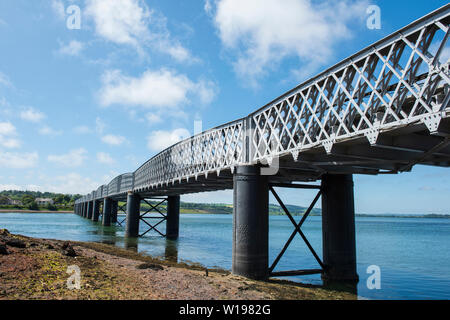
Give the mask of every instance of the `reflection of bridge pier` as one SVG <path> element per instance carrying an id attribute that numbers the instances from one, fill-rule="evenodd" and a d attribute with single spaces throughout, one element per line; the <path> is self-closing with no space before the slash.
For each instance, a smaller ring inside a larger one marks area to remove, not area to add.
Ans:
<path id="1" fill-rule="evenodd" d="M 178 242 L 179 241 L 175 240 L 166 239 L 165 252 L 165 260 L 172 262 L 178 262 Z"/>
<path id="2" fill-rule="evenodd" d="M 439 56 L 447 49 L 450 12 L 450 5 L 446 5 L 393 34 L 364 49 L 296 87 L 245 117 L 195 135 L 168 148 L 150 159 L 134 172 L 121 175 L 76 202 L 75 211 L 83 217 L 92 218 L 93 201 L 104 201 L 103 220 L 115 224 L 119 201 L 126 201 L 126 237 L 132 239 L 152 231 L 164 236 L 157 226 L 166 221 L 166 237 L 174 239 L 178 238 L 180 195 L 210 191 L 234 189 L 232 273 L 259 279 L 280 276 L 318 274 L 327 282 L 340 281 L 357 282 L 353 181 L 353 174 L 375 175 L 408 172 L 416 164 L 450 167 L 450 64 Z M 293 225 L 292 233 L 274 261 L 269 266 L 268 255 L 268 201 L 270 193 L 274 196 Z M 275 267 L 296 235 L 301 237 L 319 265 L 318 269 L 277 271 Z M 274 188 L 317 189 L 317 194 L 302 218 L 297 223 Z M 317 253 L 300 228 L 320 198 L 322 202 L 322 254 Z M 139 235 L 139 223 L 148 225 L 148 230 Z M 309 184 L 316 181 L 321 184 Z"/>

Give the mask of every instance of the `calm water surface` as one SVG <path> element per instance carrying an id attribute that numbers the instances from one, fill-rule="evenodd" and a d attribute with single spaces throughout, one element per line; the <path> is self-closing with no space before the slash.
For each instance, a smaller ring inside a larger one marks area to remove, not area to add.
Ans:
<path id="1" fill-rule="evenodd" d="M 364 298 L 377 299 L 450 299 L 450 219 L 393 218 L 371 217 L 356 217 L 356 225 L 358 272 L 360 279 L 358 286 L 358 295 Z M 137 251 L 164 258 L 176 258 L 180 261 L 195 262 L 208 267 L 219 267 L 231 270 L 232 234 L 232 215 L 209 215 L 185 214 L 180 216 L 180 237 L 178 241 L 169 241 L 150 232 L 136 243 L 127 243 L 124 238 L 124 226 L 103 227 L 98 223 L 93 223 L 74 214 L 53 214 L 6 213 L 0 215 L 0 228 L 6 228 L 11 232 L 36 237 L 66 240 L 102 242 L 115 244 L 120 247 L 137 247 Z M 301 269 L 318 268 L 318 264 L 300 237 L 296 236 L 274 271 Z M 274 260 L 293 230 L 291 223 L 286 216 L 270 216 L 270 261 Z M 317 253 L 321 256 L 321 217 L 309 217 L 301 228 Z M 381 289 L 368 290 L 366 283 L 369 276 L 366 268 L 371 265 L 378 265 L 381 270 Z M 322 284 L 319 274 L 301 277 L 292 277 L 288 279 L 316 284 Z M 145 224 L 141 222 L 141 232 L 145 231 Z M 163 223 L 160 230 L 164 232 Z"/>

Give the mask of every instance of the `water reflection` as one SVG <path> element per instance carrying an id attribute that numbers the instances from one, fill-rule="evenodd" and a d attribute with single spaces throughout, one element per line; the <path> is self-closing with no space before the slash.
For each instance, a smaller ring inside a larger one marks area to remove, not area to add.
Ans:
<path id="1" fill-rule="evenodd" d="M 177 263 L 178 261 L 178 242 L 179 241 L 166 239 L 165 254 L 165 260 Z"/>
<path id="2" fill-rule="evenodd" d="M 326 289 L 337 291 L 341 291 L 351 293 L 349 294 L 354 294 L 356 299 L 358 292 L 357 288 L 358 286 L 358 282 L 354 281 L 346 282 L 332 281 L 324 279 L 323 280 L 323 288 Z"/>
<path id="3" fill-rule="evenodd" d="M 138 238 L 126 237 L 124 239 L 125 249 L 130 250 L 137 252 L 138 250 L 138 243 L 139 239 Z"/>
<path id="4" fill-rule="evenodd" d="M 98 229 L 101 231 L 101 242 L 105 244 L 114 245 L 116 245 L 117 241 L 117 231 L 115 226 L 111 226 L 105 227 L 104 226 Z"/>

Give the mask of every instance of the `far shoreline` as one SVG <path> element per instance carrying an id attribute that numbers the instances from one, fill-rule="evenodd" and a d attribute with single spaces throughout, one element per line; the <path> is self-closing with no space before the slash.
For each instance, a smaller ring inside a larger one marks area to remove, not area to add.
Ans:
<path id="1" fill-rule="evenodd" d="M 42 210 L 35 210 L 17 209 L 0 209 L 0 213 L 64 213 L 62 214 L 75 213 L 72 211 L 60 211 Z"/>
<path id="2" fill-rule="evenodd" d="M 418 215 L 410 214 L 355 214 L 355 217 L 370 218 L 372 217 L 377 218 L 409 218 L 432 219 L 450 219 L 450 215 L 446 214 L 416 214 Z M 41 213 L 70 214 L 74 214 L 74 211 L 63 210 L 59 211 L 43 210 L 37 210 L 15 209 L 0 209 L 0 214 L 3 213 Z M 216 215 L 233 215 L 231 214 L 216 213 L 204 212 L 180 212 L 180 215 L 187 215 L 196 214 L 203 215 L 207 214 Z M 269 214 L 269 216 L 280 216 L 282 215 L 276 214 Z M 320 216 L 320 214 L 312 214 L 309 216 Z M 301 215 L 293 215 L 296 216 L 303 216 Z M 122 212 L 120 215 L 124 215 Z"/>

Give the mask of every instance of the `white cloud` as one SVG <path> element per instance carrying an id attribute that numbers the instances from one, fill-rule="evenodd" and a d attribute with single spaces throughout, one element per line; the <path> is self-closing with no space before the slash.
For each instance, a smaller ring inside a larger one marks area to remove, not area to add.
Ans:
<path id="1" fill-rule="evenodd" d="M 36 123 L 42 121 L 46 116 L 45 114 L 31 107 L 29 107 L 26 109 L 21 111 L 20 114 L 20 118 L 26 121 L 32 122 Z"/>
<path id="2" fill-rule="evenodd" d="M 26 190 L 23 187 L 15 184 L 0 184 L 0 191 L 9 190 L 19 190 L 17 191 Z"/>
<path id="3" fill-rule="evenodd" d="M 15 138 L 7 137 L 0 135 L 0 146 L 10 149 L 17 148 L 19 148 L 21 144 L 21 141 Z"/>
<path id="4" fill-rule="evenodd" d="M 97 155 L 97 161 L 100 163 L 104 164 L 111 165 L 115 163 L 114 159 L 107 153 L 103 152 L 98 152 Z"/>
<path id="5" fill-rule="evenodd" d="M 94 21 L 97 34 L 101 37 L 114 43 L 125 45 L 130 45 L 136 48 L 139 53 L 143 53 L 143 48 L 148 47 L 169 55 L 179 62 L 195 62 L 196 60 L 187 49 L 182 46 L 179 42 L 171 37 L 166 25 L 166 18 L 160 14 L 149 8 L 145 2 L 141 0 L 87 0 L 85 11 L 86 16 Z"/>
<path id="6" fill-rule="evenodd" d="M 45 190 L 51 192 L 63 193 L 68 194 L 86 194 L 93 191 L 97 189 L 100 184 L 98 181 L 93 181 L 90 177 L 82 176 L 77 173 L 72 172 L 64 175 L 53 177 L 39 188 L 39 190 Z"/>
<path id="7" fill-rule="evenodd" d="M 16 129 L 14 125 L 13 125 L 9 122 L 0 122 L 0 135 L 16 135 Z"/>
<path id="8" fill-rule="evenodd" d="M 73 131 L 77 134 L 87 134 L 92 132 L 92 131 L 88 126 L 82 125 L 80 126 L 78 126 L 73 129 Z"/>
<path id="9" fill-rule="evenodd" d="M 12 168 L 15 169 L 21 169 L 30 168 L 36 166 L 39 157 L 37 152 L 27 153 L 16 153 L 4 152 L 0 152 L 0 167 Z"/>
<path id="10" fill-rule="evenodd" d="M 51 7 L 54 12 L 59 19 L 63 20 L 65 17 L 65 9 L 63 1 L 59 0 L 52 0 L 51 5 Z"/>
<path id="11" fill-rule="evenodd" d="M 338 2 L 332 1 L 323 1 L 315 4 L 308 0 L 265 0 L 263 6 L 259 0 L 217 0 L 214 21 L 222 43 L 236 55 L 234 66 L 235 71 L 241 76 L 250 80 L 253 86 L 258 78 L 264 75 L 286 57 L 297 57 L 302 63 L 302 67 L 311 70 L 326 62 L 331 58 L 337 44 L 342 40 L 351 37 L 353 32 L 349 26 L 351 22 L 365 18 L 366 1 L 348 0 Z"/>
<path id="12" fill-rule="evenodd" d="M 153 113 L 147 113 L 145 116 L 146 120 L 151 124 L 154 124 L 162 122 L 162 119 L 160 115 Z"/>
<path id="13" fill-rule="evenodd" d="M 121 145 L 127 141 L 125 137 L 119 135 L 115 135 L 110 134 L 106 135 L 101 138 L 102 142 L 103 142 L 110 145 L 117 146 Z"/>
<path id="14" fill-rule="evenodd" d="M 86 4 L 85 13 L 94 20 L 97 34 L 110 41 L 121 44 L 130 44 L 138 47 L 141 40 L 150 38 L 149 31 L 147 27 L 150 22 L 151 12 L 145 3 L 138 0 L 87 0 Z"/>
<path id="15" fill-rule="evenodd" d="M 147 139 L 147 144 L 148 148 L 152 151 L 161 151 L 174 144 L 182 140 L 191 136 L 190 132 L 186 129 L 182 128 L 178 128 L 171 131 L 167 131 L 161 130 L 151 132 Z"/>
<path id="16" fill-rule="evenodd" d="M 65 55 L 74 56 L 78 56 L 80 53 L 84 48 L 84 44 L 81 42 L 76 40 L 72 40 L 67 44 L 65 45 L 61 44 L 59 49 L 58 52 L 59 53 Z"/>
<path id="17" fill-rule="evenodd" d="M 176 107 L 189 102 L 189 97 L 194 95 L 204 104 L 210 103 L 215 96 L 215 86 L 210 82 L 201 81 L 194 82 L 184 75 L 168 70 L 162 69 L 158 71 L 147 70 L 138 78 L 125 76 L 118 70 L 107 71 L 102 78 L 103 86 L 100 91 L 100 101 L 103 106 L 109 106 L 113 104 L 122 104 L 128 106 L 140 106 L 150 108 Z"/>
<path id="18" fill-rule="evenodd" d="M 87 152 L 84 148 L 80 148 L 78 149 L 74 149 L 70 151 L 66 154 L 58 155 L 50 155 L 47 157 L 48 161 L 53 162 L 65 167 L 78 167 L 82 165 L 87 157 L 86 156 Z"/>
<path id="19" fill-rule="evenodd" d="M 12 87 L 12 84 L 8 76 L 1 72 L 0 73 L 0 85 L 2 85 L 6 87 Z"/>
<path id="20" fill-rule="evenodd" d="M 47 136 L 57 136 L 62 134 L 63 132 L 60 130 L 56 130 L 46 125 L 39 129 L 39 134 Z"/>
<path id="21" fill-rule="evenodd" d="M 11 122 L 0 122 L 0 146 L 10 149 L 20 147 L 21 143 L 20 140 L 16 139 L 15 137 L 17 134 L 15 126 L 10 123 Z"/>
<path id="22" fill-rule="evenodd" d="M 211 3 L 211 0 L 205 0 L 204 9 L 207 14 L 211 14 L 211 13 L 213 9 L 213 7 Z"/>
<path id="23" fill-rule="evenodd" d="M 101 134 L 103 133 L 106 126 L 106 125 L 102 119 L 98 117 L 97 116 L 96 121 L 95 129 L 97 133 Z"/>

